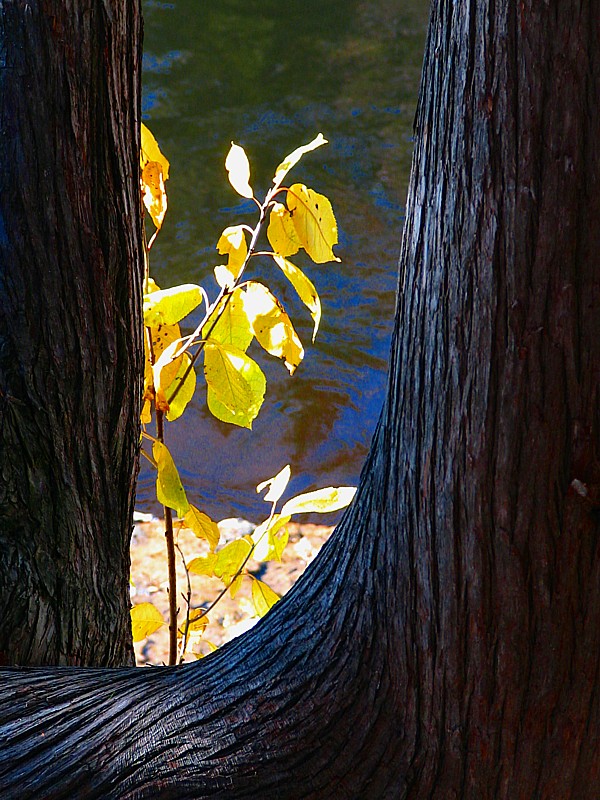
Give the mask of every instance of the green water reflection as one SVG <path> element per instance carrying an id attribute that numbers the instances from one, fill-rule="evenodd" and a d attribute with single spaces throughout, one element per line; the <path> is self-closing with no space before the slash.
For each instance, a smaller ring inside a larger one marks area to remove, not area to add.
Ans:
<path id="1" fill-rule="evenodd" d="M 255 192 L 268 187 L 275 167 L 284 155 L 322 131 L 331 144 L 305 157 L 293 177 L 331 197 L 338 221 L 342 264 L 314 265 L 297 258 L 320 291 L 324 316 L 317 342 L 310 346 L 311 320 L 287 286 L 265 265 L 256 267 L 287 305 L 308 355 L 292 379 L 281 365 L 256 353 L 268 379 L 267 399 L 252 432 L 225 426 L 209 417 L 203 391 L 183 418 L 166 432 L 193 501 L 217 518 L 239 514 L 257 520 L 265 506 L 253 491 L 256 484 L 290 463 L 294 476 L 291 491 L 356 482 L 383 399 L 396 284 L 396 268 L 412 145 L 412 124 L 420 74 L 428 7 L 424 0 L 365 2 L 219 2 L 145 0 L 144 117 L 171 162 L 168 215 L 152 254 L 151 273 L 164 286 L 191 280 L 214 292 L 212 269 L 220 260 L 214 248 L 221 231 L 228 225 L 253 221 L 253 206 L 237 197 L 226 180 L 223 164 L 231 139 L 243 145 L 251 159 Z M 137 507 L 157 511 L 152 502 L 152 472 L 142 469 Z"/>

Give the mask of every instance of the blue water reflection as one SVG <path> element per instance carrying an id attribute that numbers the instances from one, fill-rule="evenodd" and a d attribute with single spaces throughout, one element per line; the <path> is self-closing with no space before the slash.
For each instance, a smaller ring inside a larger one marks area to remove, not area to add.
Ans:
<path id="1" fill-rule="evenodd" d="M 226 180 L 223 163 L 232 139 L 244 146 L 251 160 L 255 193 L 263 194 L 281 157 L 322 131 L 331 143 L 305 157 L 292 176 L 330 197 L 338 220 L 341 264 L 315 265 L 299 256 L 294 259 L 314 281 L 323 303 L 323 319 L 316 343 L 310 344 L 312 321 L 292 290 L 267 261 L 253 269 L 255 276 L 263 276 L 287 307 L 307 351 L 305 360 L 291 379 L 279 362 L 253 350 L 267 376 L 267 398 L 252 432 L 217 423 L 207 411 L 202 390 L 179 423 L 168 426 L 167 435 L 192 501 L 217 519 L 238 514 L 257 521 L 266 508 L 253 487 L 290 462 L 294 476 L 290 491 L 302 491 L 325 485 L 356 483 L 383 400 L 396 287 L 396 269 L 410 161 L 412 128 L 427 17 L 426 1 L 392 2 L 245 2 L 230 0 L 213 5 L 187 0 L 169 3 L 146 0 L 143 114 L 171 163 L 168 215 L 152 254 L 151 272 L 161 286 L 194 280 L 214 294 L 213 267 L 221 260 L 214 248 L 221 232 L 228 225 L 254 222 L 254 205 L 237 197 Z M 138 508 L 159 512 L 153 500 L 153 472 L 143 464 L 138 491 Z"/>

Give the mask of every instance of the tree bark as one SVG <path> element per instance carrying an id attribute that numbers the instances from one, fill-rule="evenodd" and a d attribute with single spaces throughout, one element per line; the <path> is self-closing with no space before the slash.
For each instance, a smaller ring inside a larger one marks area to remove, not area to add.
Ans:
<path id="1" fill-rule="evenodd" d="M 292 591 L 251 632 L 195 665 L 172 669 L 105 671 L 2 671 L 0 777 L 7 798 L 277 798 L 288 800 L 433 798 L 595 800 L 600 796 L 600 418 L 598 395 L 600 372 L 600 166 L 599 1 L 548 3 L 438 0 L 432 11 L 416 125 L 415 153 L 400 263 L 400 284 L 387 399 L 355 501 L 321 553 Z"/>
<path id="2" fill-rule="evenodd" d="M 129 546 L 137 459 L 141 361 L 141 280 L 143 264 L 139 194 L 139 136 L 141 16 L 136 2 L 1 0 L 0 9 L 0 485 L 0 664 L 132 665 L 133 661 L 129 615 Z"/>

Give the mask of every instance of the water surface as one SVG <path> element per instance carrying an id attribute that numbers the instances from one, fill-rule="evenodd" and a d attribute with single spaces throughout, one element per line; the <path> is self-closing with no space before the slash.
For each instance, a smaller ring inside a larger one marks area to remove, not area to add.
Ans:
<path id="1" fill-rule="evenodd" d="M 425 0 L 362 2 L 347 0 L 287 2 L 226 0 L 221 2 L 145 0 L 144 117 L 170 161 L 169 208 L 165 223 L 151 254 L 151 274 L 163 288 L 187 281 L 201 283 L 213 298 L 217 290 L 211 270 L 222 261 L 214 247 L 225 226 L 255 221 L 253 204 L 238 197 L 228 184 L 223 164 L 231 141 L 242 144 L 251 159 L 254 192 L 260 197 L 270 184 L 275 167 L 286 154 L 321 131 L 330 143 L 305 157 L 289 176 L 327 195 L 332 201 L 339 228 L 338 264 L 313 265 L 307 258 L 293 257 L 316 284 L 324 309 L 317 341 L 311 345 L 312 320 L 292 290 L 267 262 L 252 268 L 285 304 L 305 347 L 306 357 L 292 378 L 281 364 L 258 349 L 250 351 L 267 375 L 267 398 L 251 432 L 218 422 L 208 413 L 203 386 L 181 420 L 167 426 L 167 442 L 176 459 L 190 500 L 217 519 L 239 515 L 259 522 L 267 507 L 255 492 L 255 485 L 291 463 L 293 493 L 328 485 L 356 484 L 383 400 L 396 289 L 396 271 L 412 147 L 412 130 L 428 11 Z M 158 513 L 151 470 L 144 462 L 138 488 L 138 509 Z"/>

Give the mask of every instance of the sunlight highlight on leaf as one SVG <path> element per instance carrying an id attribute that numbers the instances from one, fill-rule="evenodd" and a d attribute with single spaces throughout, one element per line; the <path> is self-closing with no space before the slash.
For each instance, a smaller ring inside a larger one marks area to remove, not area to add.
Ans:
<path id="1" fill-rule="evenodd" d="M 283 360 L 288 370 L 292 375 L 304 356 L 304 349 L 289 317 L 279 302 L 263 284 L 253 281 L 248 283 L 246 291 L 245 306 L 254 334 L 263 348 L 272 355 Z"/>
<path id="2" fill-rule="evenodd" d="M 231 185 L 241 196 L 248 198 L 253 198 L 253 191 L 249 183 L 250 173 L 250 165 L 246 154 L 242 147 L 232 142 L 230 150 L 226 158 L 225 165 Z"/>
<path id="3" fill-rule="evenodd" d="M 332 512 L 345 507 L 350 504 L 356 492 L 356 487 L 328 487 L 319 490 L 299 495 L 287 501 L 281 510 L 282 515 L 286 514 L 289 515 L 300 513 L 315 512 L 319 513 Z"/>
<path id="4" fill-rule="evenodd" d="M 189 529 L 198 537 L 207 540 L 211 549 L 213 552 L 219 543 L 220 533 L 218 526 L 210 517 L 197 509 L 194 505 L 190 505 L 188 512 L 184 515 L 184 522 Z"/>

